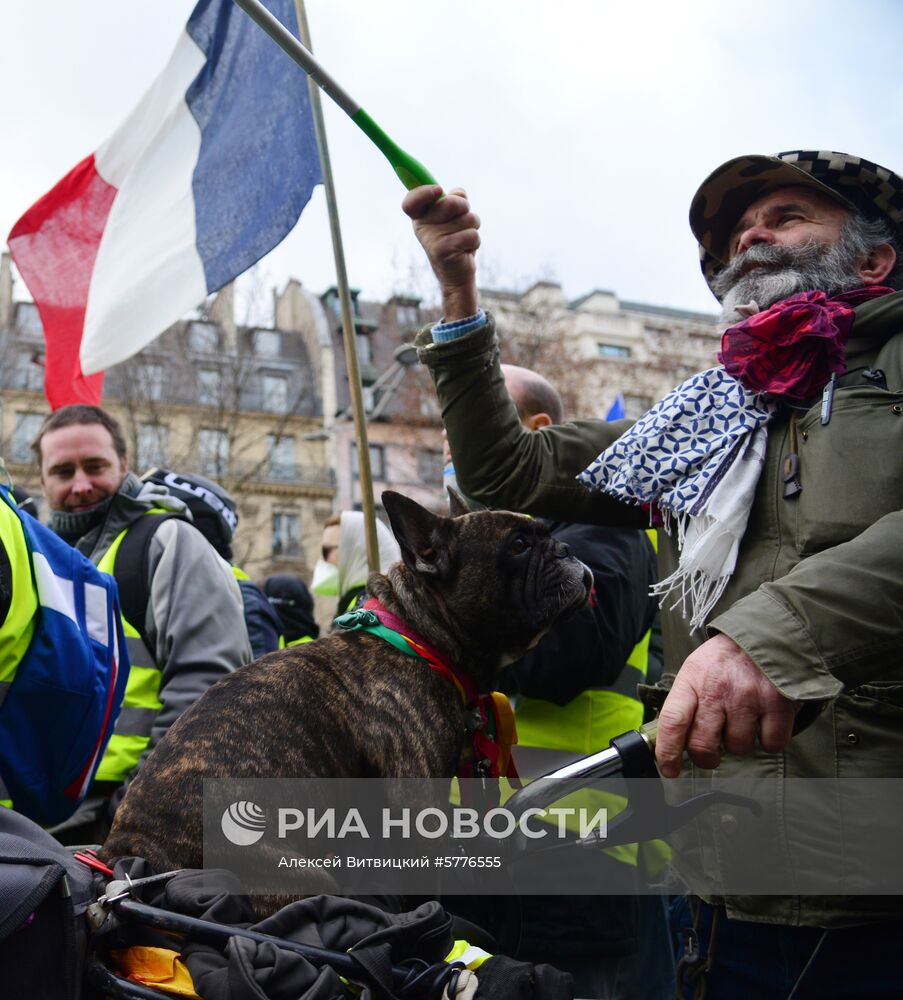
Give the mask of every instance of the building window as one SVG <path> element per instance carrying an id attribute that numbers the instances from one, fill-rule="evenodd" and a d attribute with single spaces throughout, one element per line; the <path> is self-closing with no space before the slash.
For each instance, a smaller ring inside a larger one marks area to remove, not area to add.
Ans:
<path id="1" fill-rule="evenodd" d="M 220 370 L 201 367 L 198 371 L 199 392 L 198 401 L 201 405 L 214 406 L 219 405 L 222 401 L 222 376 Z"/>
<path id="2" fill-rule="evenodd" d="M 335 317 L 341 317 L 341 305 L 337 289 L 331 288 L 321 297 L 325 307 L 331 311 Z"/>
<path id="3" fill-rule="evenodd" d="M 137 467 L 142 472 L 154 467 L 164 467 L 168 465 L 169 443 L 169 428 L 160 424 L 140 423 L 137 429 Z"/>
<path id="4" fill-rule="evenodd" d="M 301 551 L 300 542 L 300 532 L 299 515 L 285 512 L 274 512 L 272 516 L 272 557 L 290 558 L 299 556 Z"/>
<path id="5" fill-rule="evenodd" d="M 372 478 L 375 480 L 385 480 L 386 476 L 385 469 L 385 449 L 383 445 L 379 445 L 369 444 L 369 452 Z M 351 445 L 351 454 L 352 474 L 355 479 L 359 478 L 359 468 L 356 443 Z"/>
<path id="6" fill-rule="evenodd" d="M 16 363 L 15 378 L 15 387 L 30 390 L 39 391 L 43 388 L 44 376 L 44 367 L 40 360 L 41 356 L 39 352 L 27 349 L 18 352 Z"/>
<path id="7" fill-rule="evenodd" d="M 281 352 L 281 336 L 278 331 L 268 330 L 256 330 L 254 334 L 254 348 L 257 355 L 264 357 L 279 357 Z"/>
<path id="8" fill-rule="evenodd" d="M 15 314 L 15 325 L 18 331 L 22 333 L 34 336 L 43 336 L 43 327 L 37 307 L 34 303 L 26 302 L 17 304 Z"/>
<path id="9" fill-rule="evenodd" d="M 229 445 L 228 436 L 224 430 L 203 428 L 199 432 L 199 448 L 200 470 L 202 474 L 215 479 L 224 476 L 227 472 L 229 464 Z"/>
<path id="10" fill-rule="evenodd" d="M 261 408 L 268 411 L 280 413 L 286 413 L 288 409 L 288 381 L 286 376 L 263 373 L 261 378 L 262 404 Z"/>
<path id="11" fill-rule="evenodd" d="M 163 397 L 163 392 L 165 375 L 164 366 L 159 363 L 147 362 L 142 365 L 142 373 L 143 385 L 146 399 L 152 401 L 160 401 Z"/>
<path id="12" fill-rule="evenodd" d="M 625 346 L 607 343 L 597 343 L 597 353 L 599 357 L 616 358 L 629 358 L 631 355 L 631 349 Z"/>
<path id="13" fill-rule="evenodd" d="M 11 450 L 11 460 L 18 463 L 30 463 L 34 457 L 30 446 L 37 434 L 44 419 L 44 414 L 29 412 L 17 412 L 14 418 L 14 426 Z"/>
<path id="14" fill-rule="evenodd" d="M 443 471 L 442 452 L 437 450 L 422 449 L 417 452 L 416 458 L 417 462 L 418 478 L 424 484 L 437 486 L 442 483 Z"/>
<path id="15" fill-rule="evenodd" d="M 217 353 L 219 349 L 219 331 L 215 324 L 199 321 L 194 321 L 189 324 L 188 337 L 190 350 L 200 353 Z"/>
<path id="16" fill-rule="evenodd" d="M 396 317 L 399 327 L 416 326 L 419 319 L 419 310 L 417 306 L 412 304 L 403 304 L 396 307 Z"/>
<path id="17" fill-rule="evenodd" d="M 359 363 L 362 365 L 372 363 L 372 354 L 371 343 L 369 334 L 357 332 L 356 337 L 356 344 Z"/>
<path id="18" fill-rule="evenodd" d="M 295 464 L 295 436 L 269 434 L 267 438 L 267 456 L 268 470 L 270 478 L 280 480 L 291 480 L 295 478 L 296 469 Z"/>

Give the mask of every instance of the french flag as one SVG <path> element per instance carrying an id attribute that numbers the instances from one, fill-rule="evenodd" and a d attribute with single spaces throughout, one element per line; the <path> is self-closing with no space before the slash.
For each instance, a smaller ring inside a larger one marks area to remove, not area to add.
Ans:
<path id="1" fill-rule="evenodd" d="M 250 267 L 289 234 L 322 177 L 306 77 L 231 0 L 199 0 L 164 71 L 118 130 L 93 154 L 84 159 L 20 218 L 8 237 L 10 253 L 39 310 L 46 337 L 45 392 L 52 409 L 75 402 L 99 404 L 102 394 L 103 370 L 135 354 L 181 316 Z M 266 0 L 266 6 L 289 30 L 298 33 L 293 0 Z"/>

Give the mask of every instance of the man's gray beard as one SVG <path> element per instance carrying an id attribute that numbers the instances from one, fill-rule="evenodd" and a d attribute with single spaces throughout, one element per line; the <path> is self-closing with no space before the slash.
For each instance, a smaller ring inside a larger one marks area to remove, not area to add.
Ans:
<path id="1" fill-rule="evenodd" d="M 785 298 L 805 291 L 820 290 L 831 296 L 859 287 L 863 284 L 857 266 L 862 250 L 852 245 L 845 232 L 836 244 L 823 244 L 812 240 L 797 246 L 778 246 L 766 244 L 755 244 L 742 254 L 736 257 L 718 273 L 712 284 L 714 292 L 722 301 L 721 322 L 735 323 L 747 314 L 737 311 L 737 307 L 752 302 L 764 309 Z M 742 270 L 752 262 L 764 264 L 747 273 Z"/>

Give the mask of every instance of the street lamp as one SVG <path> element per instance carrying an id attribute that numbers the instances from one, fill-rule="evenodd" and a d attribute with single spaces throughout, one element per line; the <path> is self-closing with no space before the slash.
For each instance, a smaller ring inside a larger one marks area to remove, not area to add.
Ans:
<path id="1" fill-rule="evenodd" d="M 385 409 L 392 396 L 399 386 L 407 368 L 417 363 L 418 357 L 416 347 L 412 344 L 403 344 L 393 350 L 393 364 L 369 387 L 372 393 L 377 389 L 381 390 L 379 399 L 368 415 L 370 419 L 377 419 Z"/>
<path id="2" fill-rule="evenodd" d="M 406 370 L 418 362 L 417 348 L 412 344 L 401 344 L 393 350 L 393 364 L 375 380 L 368 388 L 371 394 L 380 389 L 380 397 L 375 406 L 367 414 L 368 419 L 378 419 L 384 411 L 394 393 L 400 385 Z M 330 436 L 330 428 L 324 427 L 319 430 L 302 435 L 305 441 L 318 441 L 327 440 Z M 335 420 L 346 420 L 352 416 L 351 406 L 347 406 L 336 414 Z"/>

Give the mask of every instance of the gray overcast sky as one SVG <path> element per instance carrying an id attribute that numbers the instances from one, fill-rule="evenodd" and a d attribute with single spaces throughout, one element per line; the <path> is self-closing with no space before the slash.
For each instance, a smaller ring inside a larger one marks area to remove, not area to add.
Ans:
<path id="1" fill-rule="evenodd" d="M 704 175 L 735 154 L 826 147 L 860 154 L 903 173 L 903 73 L 900 68 L 903 4 L 893 0 L 763 0 L 754 3 L 579 0 L 307 0 L 314 52 L 332 74 L 402 146 L 419 159 L 447 186 L 464 185 L 483 220 L 480 281 L 500 287 L 521 287 L 535 278 L 558 280 L 571 298 L 597 287 L 612 289 L 623 299 L 708 311 L 716 307 L 698 272 L 696 249 L 686 221 L 690 198 Z M 194 4 L 189 0 L 47 0 L 31 3 L 2 2 L 3 155 L 0 159 L 0 229 L 4 235 L 23 211 L 113 131 L 163 66 Z M 411 288 L 410 267 L 421 258 L 400 206 L 404 190 L 383 157 L 328 99 L 324 101 L 350 281 L 371 298 Z M 259 265 L 257 281 L 280 285 L 291 275 L 316 292 L 335 282 L 324 200 L 320 188 L 291 235 Z"/>

